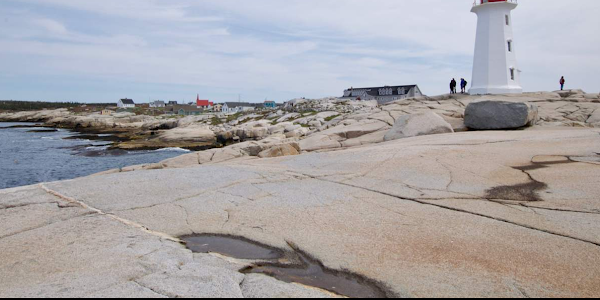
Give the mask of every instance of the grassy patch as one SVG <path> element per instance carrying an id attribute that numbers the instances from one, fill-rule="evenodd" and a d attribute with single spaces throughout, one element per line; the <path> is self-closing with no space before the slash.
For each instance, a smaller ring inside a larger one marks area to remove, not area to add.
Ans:
<path id="1" fill-rule="evenodd" d="M 335 116 L 331 116 L 324 119 L 326 122 L 332 121 L 334 119 L 342 115 L 333 115 Z"/>
<path id="2" fill-rule="evenodd" d="M 227 122 L 230 122 L 236 120 L 241 116 L 243 115 L 241 114 L 243 113 L 240 112 L 236 113 L 237 114 L 227 116 Z"/>
<path id="3" fill-rule="evenodd" d="M 223 124 L 222 120 L 216 116 L 214 116 L 211 121 L 211 125 L 215 126 Z"/>

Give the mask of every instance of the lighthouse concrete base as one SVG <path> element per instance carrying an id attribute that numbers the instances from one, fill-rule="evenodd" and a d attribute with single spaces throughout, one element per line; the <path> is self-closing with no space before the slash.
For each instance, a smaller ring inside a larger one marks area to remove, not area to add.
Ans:
<path id="1" fill-rule="evenodd" d="M 497 87 L 499 88 L 491 87 L 485 87 L 479 88 L 475 87 L 470 89 L 469 92 L 470 95 L 477 95 L 498 94 L 519 94 L 523 93 L 523 89 L 520 87 Z"/>

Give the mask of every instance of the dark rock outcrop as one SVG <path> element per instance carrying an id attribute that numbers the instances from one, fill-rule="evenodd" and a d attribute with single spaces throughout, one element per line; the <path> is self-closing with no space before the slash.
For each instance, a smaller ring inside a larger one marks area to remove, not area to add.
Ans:
<path id="1" fill-rule="evenodd" d="M 531 104 L 519 102 L 493 101 L 484 101 L 480 102 L 474 102 L 468 105 L 465 112 L 465 124 L 469 129 L 478 130 L 491 130 L 514 129 L 535 125 L 538 119 L 538 110 L 537 106 Z"/>

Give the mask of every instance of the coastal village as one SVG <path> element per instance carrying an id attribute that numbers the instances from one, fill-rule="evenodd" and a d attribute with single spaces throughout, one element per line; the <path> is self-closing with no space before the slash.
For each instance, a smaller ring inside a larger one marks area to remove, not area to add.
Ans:
<path id="1" fill-rule="evenodd" d="M 169 101 L 157 100 L 146 103 L 137 103 L 132 99 L 124 98 L 119 100 L 115 106 L 108 106 L 104 108 L 93 108 L 85 109 L 85 104 L 81 112 L 98 112 L 102 115 L 111 115 L 115 113 L 127 112 L 157 116 L 161 115 L 196 116 L 204 114 L 227 115 L 256 111 L 268 110 L 289 109 L 293 107 L 297 99 L 292 100 L 280 103 L 270 100 L 266 100 L 262 103 L 238 102 L 233 102 L 215 103 L 209 100 L 201 100 L 198 94 L 195 102 L 181 103 L 177 101 Z M 424 96 L 417 85 L 405 85 L 403 86 L 388 86 L 365 88 L 350 88 L 344 91 L 342 96 L 338 100 L 363 101 L 376 101 L 379 106 L 388 103 L 399 100 Z"/>

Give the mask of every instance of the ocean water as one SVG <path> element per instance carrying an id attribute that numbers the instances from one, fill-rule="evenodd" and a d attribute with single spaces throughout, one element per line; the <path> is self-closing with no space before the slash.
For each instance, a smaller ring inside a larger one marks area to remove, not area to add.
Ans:
<path id="1" fill-rule="evenodd" d="M 84 139 L 64 139 L 70 137 L 78 137 L 77 133 L 62 129 L 55 132 L 29 132 L 33 130 L 48 130 L 48 128 L 9 128 L 20 125 L 33 125 L 30 123 L 0 123 L 0 189 L 29 185 L 46 182 L 71 179 L 113 169 L 134 165 L 158 162 L 184 154 L 190 151 L 177 148 L 169 148 L 152 151 L 138 151 L 108 150 L 109 142 L 97 141 L 92 141 Z"/>

